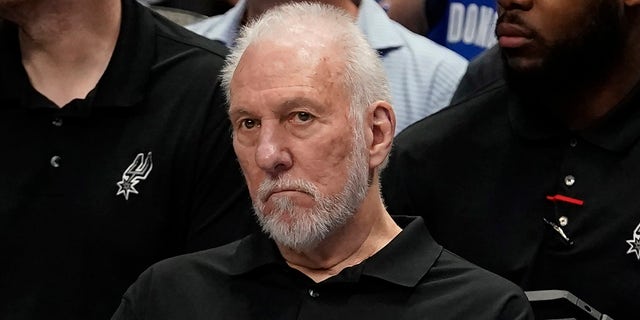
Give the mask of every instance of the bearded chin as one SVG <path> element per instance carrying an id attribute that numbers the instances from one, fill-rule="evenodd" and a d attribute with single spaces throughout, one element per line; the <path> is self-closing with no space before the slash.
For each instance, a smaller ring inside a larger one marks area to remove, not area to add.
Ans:
<path id="1" fill-rule="evenodd" d="M 529 101 L 536 103 L 548 104 L 550 99 L 571 95 L 578 93 L 603 79 L 613 63 L 621 58 L 625 41 L 626 28 L 619 14 L 619 4 L 606 0 L 601 2 L 597 10 L 593 12 L 593 16 L 589 24 L 583 28 L 583 31 L 569 39 L 546 44 L 546 53 L 540 65 L 536 67 L 523 70 L 516 70 L 509 67 L 507 55 L 503 52 L 503 59 L 506 80 L 512 90 Z"/>
<path id="2" fill-rule="evenodd" d="M 264 213 L 263 208 L 255 208 L 256 214 L 263 231 L 279 244 L 299 252 L 310 250 L 316 247 L 321 241 L 327 237 L 331 230 L 344 223 L 349 217 L 345 215 L 332 219 L 328 219 L 329 217 L 323 216 L 324 212 L 317 212 L 316 208 L 308 209 L 298 208 L 289 198 L 283 197 L 274 201 L 273 209 L 267 214 Z"/>
<path id="3" fill-rule="evenodd" d="M 306 191 L 310 193 L 314 199 L 315 204 L 310 208 L 299 208 L 289 197 L 279 197 L 273 200 L 270 212 L 265 212 L 265 206 L 261 196 L 254 203 L 254 210 L 263 231 L 279 244 L 298 252 L 308 251 L 317 247 L 319 243 L 346 224 L 351 217 L 355 214 L 366 196 L 369 186 L 368 162 L 366 156 L 362 150 L 355 150 L 351 153 L 347 179 L 344 187 L 338 194 L 326 196 L 322 194 L 309 182 L 290 181 L 280 177 L 274 184 L 293 185 L 302 183 L 307 187 Z"/>

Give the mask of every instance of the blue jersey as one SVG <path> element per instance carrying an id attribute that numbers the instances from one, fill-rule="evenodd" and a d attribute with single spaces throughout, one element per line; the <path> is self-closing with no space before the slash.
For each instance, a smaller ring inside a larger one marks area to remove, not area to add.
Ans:
<path id="1" fill-rule="evenodd" d="M 496 0 L 446 0 L 448 3 L 443 15 L 436 24 L 432 26 L 427 35 L 427 37 L 440 44 L 460 54 L 469 60 L 486 49 L 494 45 L 497 41 L 495 35 L 495 27 L 497 19 Z M 439 0 L 426 0 L 429 1 L 441 1 Z"/>

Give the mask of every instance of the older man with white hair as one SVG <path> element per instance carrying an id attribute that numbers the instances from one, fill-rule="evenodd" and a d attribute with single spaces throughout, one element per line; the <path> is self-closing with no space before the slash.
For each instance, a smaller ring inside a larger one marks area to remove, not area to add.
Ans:
<path id="1" fill-rule="evenodd" d="M 319 4 L 299 3 L 276 7 L 244 30 L 227 62 L 223 82 L 227 87 L 234 148 L 245 176 L 262 232 L 225 246 L 163 261 L 149 268 L 127 292 L 113 319 L 234 319 L 393 319 L 532 319 L 526 296 L 516 286 L 455 256 L 433 241 L 420 218 L 390 217 L 380 195 L 379 174 L 387 160 L 394 134 L 395 118 L 383 69 L 379 60 L 347 13 L 335 7 Z"/>

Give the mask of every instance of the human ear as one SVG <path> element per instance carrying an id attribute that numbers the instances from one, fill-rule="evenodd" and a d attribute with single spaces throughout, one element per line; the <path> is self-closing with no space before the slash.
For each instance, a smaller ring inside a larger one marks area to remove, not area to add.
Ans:
<path id="1" fill-rule="evenodd" d="M 379 167 L 385 160 L 391 148 L 395 131 L 396 121 L 395 114 L 391 105 L 385 101 L 376 101 L 368 107 L 367 112 L 366 125 L 367 133 L 366 135 L 370 158 L 369 165 L 371 169 Z"/>

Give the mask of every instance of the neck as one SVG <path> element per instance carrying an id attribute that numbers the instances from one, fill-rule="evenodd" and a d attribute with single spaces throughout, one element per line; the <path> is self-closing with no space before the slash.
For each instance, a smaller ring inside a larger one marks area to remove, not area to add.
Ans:
<path id="1" fill-rule="evenodd" d="M 636 24 L 630 24 L 630 33 L 619 56 L 613 58 L 610 66 L 604 74 L 590 83 L 589 86 L 580 89 L 569 93 L 566 97 L 567 103 L 562 104 L 569 107 L 563 110 L 565 120 L 569 128 L 578 130 L 586 128 L 595 124 L 620 103 L 638 83 L 640 80 L 640 27 L 634 27 L 639 21 L 635 21 Z"/>
<path id="2" fill-rule="evenodd" d="M 566 116 L 569 127 L 573 129 L 581 129 L 586 128 L 592 125 L 602 118 L 625 98 L 633 88 L 637 85 L 640 80 L 640 28 L 634 28 L 620 57 L 615 58 L 608 72 L 601 78 L 592 83 L 590 87 L 584 88 L 579 92 L 575 92 L 569 97 L 572 107 L 567 110 Z"/>
<path id="3" fill-rule="evenodd" d="M 77 98 L 83 98 L 93 89 L 104 72 L 112 55 L 119 34 L 121 14 L 121 0 L 46 0 L 42 1 L 34 0 L 25 2 L 10 8 L 0 8 L 0 14 L 8 20 L 14 21 L 19 27 L 19 39 L 23 63 L 33 87 L 60 107 Z"/>
<path id="4" fill-rule="evenodd" d="M 316 282 L 320 282 L 337 274 L 347 267 L 359 264 L 383 248 L 396 236 L 400 233 L 401 229 L 392 219 L 387 212 L 379 195 L 379 189 L 375 187 L 378 183 L 373 183 L 362 205 L 356 214 L 341 229 L 334 232 L 314 249 L 304 252 L 296 252 L 278 244 L 279 249 L 289 266 L 300 271 Z"/>
<path id="5" fill-rule="evenodd" d="M 245 15 L 243 21 L 250 21 L 255 18 L 259 17 L 263 13 L 269 9 L 277 5 L 286 3 L 291 1 L 289 0 L 246 0 L 246 10 Z M 358 12 L 358 5 L 360 1 L 348 0 L 316 0 L 316 2 L 324 3 L 338 7 L 343 9 L 353 16 L 355 20 L 357 18 Z"/>

